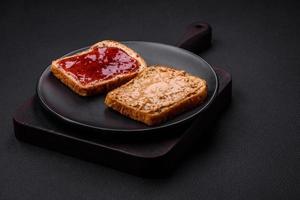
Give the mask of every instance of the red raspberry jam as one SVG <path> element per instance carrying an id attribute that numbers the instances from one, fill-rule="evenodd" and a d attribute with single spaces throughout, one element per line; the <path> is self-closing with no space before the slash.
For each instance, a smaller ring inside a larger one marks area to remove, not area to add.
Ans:
<path id="1" fill-rule="evenodd" d="M 139 63 L 135 59 L 130 56 L 124 51 L 118 48 L 114 47 L 94 47 L 92 50 L 86 53 L 79 55 L 60 60 L 58 63 L 60 67 L 61 67 L 75 78 L 81 82 L 81 84 L 85 85 L 94 81 L 99 80 L 106 80 L 120 74 L 124 74 L 136 71 L 139 67 Z"/>

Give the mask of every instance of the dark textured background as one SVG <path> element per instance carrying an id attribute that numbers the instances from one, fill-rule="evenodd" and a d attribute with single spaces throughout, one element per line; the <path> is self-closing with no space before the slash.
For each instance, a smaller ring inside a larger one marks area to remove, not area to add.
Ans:
<path id="1" fill-rule="evenodd" d="M 37 1 L 0 2 L 0 52 L 1 66 L 0 85 L 1 89 L 0 108 L 0 199 L 125 199 L 295 199 L 299 195 L 299 181 L 300 61 L 300 30 L 299 3 L 286 1 L 278 2 L 246 1 L 227 2 L 190 0 L 165 2 L 159 1 L 142 2 L 138 1 L 90 1 L 50 3 L 41 3 Z M 83 161 L 17 141 L 14 136 L 12 124 L 12 114 L 18 105 L 34 94 L 36 81 L 40 74 L 52 60 L 68 52 L 96 42 L 103 39 L 155 41 L 175 45 L 183 32 L 186 25 L 196 20 L 205 20 L 213 26 L 213 47 L 200 55 L 213 65 L 220 65 L 232 73 L 234 82 L 233 89 L 233 100 L 230 108 L 216 124 L 215 137 L 193 155 L 188 157 L 170 177 L 158 179 L 148 179 L 137 177 L 95 164 Z"/>

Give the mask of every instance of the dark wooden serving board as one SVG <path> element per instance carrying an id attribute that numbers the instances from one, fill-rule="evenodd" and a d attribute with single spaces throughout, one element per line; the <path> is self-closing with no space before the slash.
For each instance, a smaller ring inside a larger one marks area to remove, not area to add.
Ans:
<path id="1" fill-rule="evenodd" d="M 13 121 L 15 134 L 18 139 L 29 143 L 57 151 L 86 160 L 102 164 L 124 171 L 138 175 L 149 176 L 165 175 L 170 171 L 189 149 L 205 135 L 209 134 L 209 130 L 213 125 L 220 112 L 226 108 L 230 102 L 231 98 L 231 90 L 232 84 L 231 79 L 231 75 L 223 69 L 215 67 L 219 82 L 218 94 L 212 105 L 203 113 L 175 132 L 166 133 L 168 130 L 158 134 L 156 137 L 136 140 L 132 138 L 128 139 L 108 138 L 99 137 L 99 135 L 84 129 L 79 129 L 57 119 L 42 108 L 36 96 L 35 95 L 18 108 L 13 117 Z M 177 46 L 196 52 L 206 49 L 210 44 L 211 36 L 211 29 L 209 25 L 205 23 L 196 23 L 189 26 L 186 33 Z"/>

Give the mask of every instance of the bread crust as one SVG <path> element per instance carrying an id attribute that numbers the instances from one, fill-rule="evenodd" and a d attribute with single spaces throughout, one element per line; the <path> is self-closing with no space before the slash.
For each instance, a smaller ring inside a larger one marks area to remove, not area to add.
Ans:
<path id="1" fill-rule="evenodd" d="M 185 77 L 190 80 L 196 81 L 197 85 L 193 93 L 188 94 L 183 98 L 166 107 L 160 108 L 157 110 L 147 110 L 139 109 L 123 101 L 122 100 L 122 90 L 126 89 L 126 87 L 131 87 L 134 82 L 139 82 L 139 79 L 143 79 L 145 74 L 147 74 L 152 68 L 156 68 L 156 70 L 165 70 L 174 72 L 180 72 L 180 71 L 170 68 L 167 66 L 155 65 L 157 66 L 151 66 L 146 69 L 136 77 L 127 83 L 116 89 L 108 93 L 105 100 L 105 104 L 109 107 L 132 119 L 142 122 L 150 126 L 156 125 L 161 123 L 183 112 L 193 108 L 199 105 L 206 97 L 208 88 L 205 80 L 199 78 L 191 75 L 183 71 Z M 160 104 L 159 102 L 156 103 Z"/>
<path id="2" fill-rule="evenodd" d="M 64 57 L 58 59 L 53 61 L 50 68 L 52 73 L 62 82 L 66 85 L 72 90 L 76 93 L 82 96 L 89 96 L 101 93 L 107 92 L 127 82 L 133 78 L 144 69 L 147 67 L 146 63 L 142 57 L 136 52 L 125 45 L 113 40 L 104 40 L 93 45 L 87 50 L 70 56 Z M 120 49 L 127 53 L 131 57 L 135 59 L 140 64 L 138 70 L 124 74 L 115 75 L 115 76 L 109 79 L 105 80 L 99 80 L 95 82 L 89 83 L 84 85 L 82 84 L 72 76 L 66 72 L 63 68 L 58 65 L 59 61 L 68 58 L 80 55 L 88 52 L 95 47 L 115 47 Z"/>

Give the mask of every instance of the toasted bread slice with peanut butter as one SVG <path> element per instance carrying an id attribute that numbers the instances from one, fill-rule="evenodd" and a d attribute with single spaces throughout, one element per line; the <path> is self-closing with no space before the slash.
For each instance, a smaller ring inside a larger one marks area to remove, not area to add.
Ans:
<path id="1" fill-rule="evenodd" d="M 109 107 L 132 119 L 139 121 L 151 126 L 161 123 L 171 118 L 200 104 L 207 97 L 207 86 L 206 81 L 198 77 L 193 76 L 183 71 L 177 70 L 169 67 L 156 65 L 157 66 L 151 66 L 146 68 L 133 79 L 125 84 L 109 92 L 106 97 L 105 104 Z"/>

